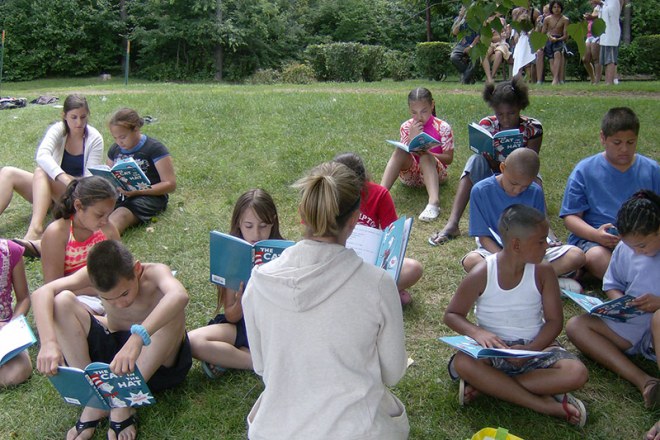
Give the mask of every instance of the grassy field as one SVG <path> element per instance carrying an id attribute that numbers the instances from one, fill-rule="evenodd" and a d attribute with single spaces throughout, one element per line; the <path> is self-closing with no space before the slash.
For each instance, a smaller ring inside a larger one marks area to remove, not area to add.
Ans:
<path id="1" fill-rule="evenodd" d="M 480 97 L 481 86 L 421 82 L 253 86 L 161 84 L 133 82 L 126 88 L 122 83 L 85 79 L 3 84 L 0 94 L 32 98 L 49 93 L 61 99 L 74 92 L 86 94 L 92 111 L 90 123 L 101 131 L 108 147 L 111 140 L 106 124 L 109 114 L 125 105 L 158 119 L 156 123 L 145 126 L 143 132 L 162 141 L 172 151 L 178 186 L 165 213 L 152 223 L 153 233 L 142 227 L 127 231 L 123 239 L 139 260 L 169 263 L 190 293 L 187 320 L 189 330 L 204 325 L 215 310 L 215 290 L 208 280 L 208 233 L 210 229 L 228 230 L 233 201 L 247 188 L 264 187 L 275 197 L 285 238 L 301 238 L 295 191 L 289 187 L 304 171 L 344 150 L 360 153 L 375 181 L 379 181 L 391 150 L 384 140 L 397 138 L 400 123 L 408 117 L 406 95 L 412 87 L 427 86 L 434 92 L 438 115 L 453 126 L 456 139 L 455 161 L 450 168 L 450 182 L 441 189 L 441 219 L 429 225 L 416 221 L 407 254 L 423 262 L 426 274 L 411 291 L 415 302 L 404 310 L 407 348 L 415 362 L 394 390 L 408 408 L 412 439 L 465 439 L 484 426 L 503 426 L 524 439 L 640 438 L 660 414 L 644 409 L 641 396 L 633 386 L 585 359 L 590 371 L 589 384 L 575 394 L 586 403 L 590 415 L 585 429 L 572 428 L 565 422 L 485 397 L 464 408 L 457 404 L 457 384 L 450 381 L 445 368 L 451 351 L 436 338 L 451 332 L 441 323 L 444 309 L 464 274 L 458 260 L 475 245 L 467 234 L 467 216 L 461 221 L 462 237 L 436 249 L 427 244 L 427 237 L 445 222 L 462 168 L 469 154 L 466 124 L 491 113 Z M 642 125 L 638 151 L 657 160 L 660 156 L 660 84 L 656 82 L 623 83 L 616 87 L 594 87 L 582 82 L 559 87 L 532 86 L 531 105 L 524 113 L 542 120 L 545 132 L 541 158 L 548 207 L 555 231 L 565 240 L 566 231 L 557 215 L 567 177 L 578 160 L 601 150 L 598 138 L 600 119 L 608 108 L 627 104 L 638 113 Z M 260 378 L 250 372 L 230 372 L 214 382 L 207 380 L 197 362 L 180 388 L 157 395 L 157 405 L 140 410 L 140 439 L 245 438 L 245 416 L 263 388 Z M 60 439 L 77 418 L 78 408 L 64 404 L 46 378 L 36 373 L 26 384 L 0 391 L 0 439 Z M 0 112 L 0 164 L 33 169 L 35 148 L 48 125 L 60 118 L 61 109 L 31 105 L 26 108 Z M 17 196 L 0 219 L 0 237 L 22 237 L 29 221 L 30 206 Z M 397 183 L 391 190 L 400 215 L 417 216 L 426 203 L 425 191 L 406 188 Z M 41 285 L 40 262 L 27 262 L 29 285 L 33 290 Z M 574 305 L 565 303 L 566 319 L 580 312 Z M 657 376 L 657 366 L 640 359 L 639 364 Z M 93 438 L 105 438 L 105 424 Z M 29 352 L 34 360 L 38 350 L 34 346 Z M 562 333 L 560 339 L 575 351 Z"/>

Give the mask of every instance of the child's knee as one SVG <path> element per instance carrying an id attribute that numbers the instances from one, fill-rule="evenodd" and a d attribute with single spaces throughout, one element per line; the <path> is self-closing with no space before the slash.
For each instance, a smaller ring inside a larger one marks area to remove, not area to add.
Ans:
<path id="1" fill-rule="evenodd" d="M 562 376 L 566 382 L 566 386 L 570 389 L 577 389 L 582 387 L 588 380 L 588 369 L 579 359 L 564 359 L 559 361 L 561 370 L 564 374 Z"/>
<path id="2" fill-rule="evenodd" d="M 576 336 L 579 335 L 587 330 L 587 327 L 584 318 L 585 315 L 574 316 L 574 317 L 570 318 L 566 324 L 565 329 L 566 334 L 572 342 Z"/>
<path id="3" fill-rule="evenodd" d="M 12 386 L 20 384 L 26 381 L 32 375 L 32 365 L 28 353 L 26 352 L 20 354 L 10 361 L 5 364 L 0 370 L 0 386 Z"/>
<path id="4" fill-rule="evenodd" d="M 474 365 L 477 360 L 463 353 L 457 352 L 454 361 L 454 366 L 456 370 L 460 377 L 464 377 L 468 375 L 474 369 Z"/>
<path id="5" fill-rule="evenodd" d="M 581 268 L 586 262 L 586 257 L 584 253 L 580 248 L 576 247 L 572 247 L 567 253 L 566 255 L 568 259 L 569 263 L 574 270 Z"/>

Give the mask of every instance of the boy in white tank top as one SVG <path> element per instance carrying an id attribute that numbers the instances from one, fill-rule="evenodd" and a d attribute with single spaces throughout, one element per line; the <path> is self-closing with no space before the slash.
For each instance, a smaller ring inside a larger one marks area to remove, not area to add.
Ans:
<path id="1" fill-rule="evenodd" d="M 563 314 L 557 278 L 551 266 L 542 262 L 547 246 L 548 223 L 541 212 L 528 206 L 518 204 L 508 207 L 502 214 L 498 226 L 503 243 L 503 249 L 475 266 L 462 281 L 445 312 L 444 321 L 452 330 L 472 338 L 485 347 L 507 348 L 553 352 L 549 357 L 518 359 L 475 359 L 460 352 L 452 358 L 450 367 L 461 379 L 459 402 L 469 403 L 477 394 L 482 393 L 549 415 L 565 419 L 570 423 L 581 427 L 586 423 L 587 412 L 582 402 L 568 393 L 582 387 L 588 378 L 587 369 L 577 357 L 561 348 L 555 339 L 563 328 Z M 467 320 L 467 314 L 475 304 L 476 325 Z"/>

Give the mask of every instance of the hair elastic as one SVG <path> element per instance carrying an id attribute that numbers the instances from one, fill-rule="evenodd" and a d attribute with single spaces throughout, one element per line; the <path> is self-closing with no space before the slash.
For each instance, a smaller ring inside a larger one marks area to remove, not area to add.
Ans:
<path id="1" fill-rule="evenodd" d="M 151 341 L 150 335 L 148 333 L 144 326 L 143 326 L 139 324 L 133 324 L 130 329 L 130 333 L 132 334 L 136 334 L 141 337 L 144 346 L 146 346 L 150 345 Z"/>

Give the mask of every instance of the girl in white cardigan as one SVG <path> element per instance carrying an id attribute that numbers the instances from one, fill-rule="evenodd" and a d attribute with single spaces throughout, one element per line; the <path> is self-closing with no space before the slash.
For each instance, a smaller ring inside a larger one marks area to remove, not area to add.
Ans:
<path id="1" fill-rule="evenodd" d="M 82 95 L 68 95 L 64 102 L 62 121 L 54 124 L 48 128 L 37 150 L 36 156 L 37 166 L 34 173 L 8 166 L 0 169 L 0 214 L 7 208 L 15 191 L 33 205 L 32 219 L 24 239 L 19 241 L 26 249 L 26 256 L 39 256 L 39 241 L 44 229 L 43 224 L 51 203 L 61 196 L 69 182 L 78 177 L 89 175 L 88 167 L 103 164 L 103 140 L 98 130 L 88 125 L 89 108 L 86 100 Z"/>

